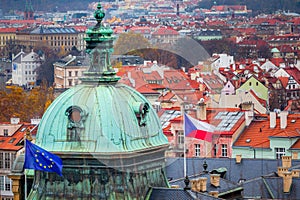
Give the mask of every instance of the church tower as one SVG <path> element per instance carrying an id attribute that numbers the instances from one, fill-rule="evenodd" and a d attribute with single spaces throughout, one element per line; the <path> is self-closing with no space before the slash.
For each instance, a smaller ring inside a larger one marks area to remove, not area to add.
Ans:
<path id="1" fill-rule="evenodd" d="M 32 5 L 31 0 L 26 0 L 25 6 L 24 17 L 25 20 L 33 20 L 34 18 L 34 11 Z"/>

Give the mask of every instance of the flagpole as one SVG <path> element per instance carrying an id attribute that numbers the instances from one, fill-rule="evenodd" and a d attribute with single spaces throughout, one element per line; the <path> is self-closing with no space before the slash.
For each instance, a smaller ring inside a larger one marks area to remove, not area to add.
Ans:
<path id="1" fill-rule="evenodd" d="M 26 169 L 24 169 L 25 178 L 24 191 L 25 200 L 27 200 L 27 178 Z M 26 133 L 24 136 L 24 158 L 26 155 Z M 24 161 L 25 163 L 25 160 Z"/>
<path id="2" fill-rule="evenodd" d="M 185 133 L 186 135 L 185 130 L 185 118 L 184 114 L 185 114 L 184 108 L 184 104 L 183 103 L 182 109 L 181 113 L 182 112 L 183 121 L 182 119 L 183 123 L 183 131 L 184 147 L 184 156 L 183 154 L 184 158 L 184 177 L 188 176 L 187 175 L 186 159 L 186 148 L 185 135 L 186 137 Z"/>

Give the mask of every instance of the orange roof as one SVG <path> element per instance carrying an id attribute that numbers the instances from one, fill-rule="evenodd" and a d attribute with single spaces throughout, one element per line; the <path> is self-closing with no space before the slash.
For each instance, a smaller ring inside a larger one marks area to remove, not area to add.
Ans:
<path id="1" fill-rule="evenodd" d="M 15 28 L 0 28 L 0 33 L 17 33 L 15 32 L 19 29 Z"/>
<path id="2" fill-rule="evenodd" d="M 289 148 L 292 149 L 300 149 L 300 139 L 299 139 Z"/>
<path id="3" fill-rule="evenodd" d="M 20 150 L 23 146 L 19 145 L 19 144 L 23 139 L 27 129 L 28 129 L 32 130 L 34 127 L 34 125 L 28 124 L 22 124 L 22 125 L 15 133 L 10 136 L 0 136 L 0 149 L 3 150 L 16 151 Z M 36 129 L 31 133 L 34 134 L 36 133 Z"/>
<path id="4" fill-rule="evenodd" d="M 159 101 L 171 101 L 171 99 L 176 95 L 174 93 L 170 91 L 170 92 L 165 93 L 167 94 L 163 94 L 159 97 Z"/>
<path id="5" fill-rule="evenodd" d="M 280 64 L 283 63 L 284 63 L 284 59 L 282 58 L 271 58 L 270 61 L 275 65 L 276 65 L 278 68 Z"/>
<path id="6" fill-rule="evenodd" d="M 193 91 L 187 90 L 189 91 L 176 92 L 176 95 L 182 99 L 183 100 L 190 103 L 197 104 L 201 98 L 204 98 L 203 93 L 198 90 Z"/>
<path id="7" fill-rule="evenodd" d="M 175 30 L 169 27 L 165 28 L 164 27 L 160 28 L 151 34 L 154 35 L 179 35 L 179 33 Z"/>
<path id="8" fill-rule="evenodd" d="M 247 127 L 234 144 L 234 146 L 244 146 L 260 148 L 270 148 L 270 137 L 281 137 L 285 138 L 294 137 L 300 137 L 300 135 L 297 130 L 297 129 L 300 125 L 300 116 L 299 114 L 297 115 L 289 115 L 287 119 L 287 126 L 285 129 L 281 129 L 280 126 L 280 118 L 276 118 L 276 127 L 274 128 L 270 128 L 269 118 L 266 119 L 261 121 L 254 121 Z"/>
<path id="9" fill-rule="evenodd" d="M 294 67 L 292 68 L 287 68 L 285 69 L 288 74 L 292 76 L 295 80 L 296 81 L 297 81 L 299 85 L 300 83 L 300 70 L 299 72 L 298 68 Z"/>
<path id="10" fill-rule="evenodd" d="M 150 88 L 148 84 L 146 84 L 136 89 L 137 91 L 143 94 L 160 94 L 160 93 Z"/>
<path id="11" fill-rule="evenodd" d="M 287 77 L 278 77 L 278 78 L 282 84 L 282 85 L 285 89 L 287 87 L 289 78 Z"/>

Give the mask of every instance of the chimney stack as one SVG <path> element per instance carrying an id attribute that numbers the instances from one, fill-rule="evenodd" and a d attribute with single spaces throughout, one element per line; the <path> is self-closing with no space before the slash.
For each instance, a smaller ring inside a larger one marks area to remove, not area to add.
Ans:
<path id="1" fill-rule="evenodd" d="M 294 151 L 293 153 L 292 151 L 292 159 L 295 159 L 293 160 L 298 159 L 298 152 Z"/>
<path id="2" fill-rule="evenodd" d="M 275 128 L 276 126 L 276 113 L 274 112 L 270 112 L 270 128 Z"/>
<path id="3" fill-rule="evenodd" d="M 285 193 L 289 193 L 290 191 L 290 190 L 292 183 L 292 172 L 284 172 L 283 175 L 283 192 Z"/>
<path id="4" fill-rule="evenodd" d="M 20 118 L 16 118 L 14 117 L 10 119 L 12 125 L 13 124 L 19 124 L 20 120 Z"/>
<path id="5" fill-rule="evenodd" d="M 236 155 L 236 163 L 239 164 L 240 164 L 242 159 L 242 155 Z"/>
<path id="6" fill-rule="evenodd" d="M 249 126 L 250 125 L 253 119 L 254 113 L 252 110 L 249 110 L 245 111 L 245 119 L 246 123 L 245 121 L 246 124 L 244 125 Z"/>
<path id="7" fill-rule="evenodd" d="M 300 170 L 299 169 L 295 169 L 293 170 L 292 171 L 292 177 L 299 178 L 300 176 Z"/>
<path id="8" fill-rule="evenodd" d="M 216 187 L 219 187 L 220 185 L 220 174 L 212 174 L 210 175 L 210 179 L 211 185 L 212 185 Z"/>
<path id="9" fill-rule="evenodd" d="M 206 120 L 207 118 L 206 108 L 206 104 L 204 102 L 200 102 L 196 107 L 196 115 L 198 119 L 202 120 Z"/>
<path id="10" fill-rule="evenodd" d="M 191 190 L 197 192 L 198 192 L 197 188 L 198 180 L 191 180 Z"/>
<path id="11" fill-rule="evenodd" d="M 281 160 L 282 158 L 282 167 L 289 168 L 292 166 L 292 157 L 290 156 L 282 156 Z"/>
<path id="12" fill-rule="evenodd" d="M 287 118 L 288 112 L 286 111 L 281 111 L 280 116 L 280 127 L 281 129 L 285 129 L 287 125 Z"/>
<path id="13" fill-rule="evenodd" d="M 198 183 L 199 182 L 198 184 L 200 185 L 200 192 L 206 192 L 207 188 L 207 178 L 206 177 L 202 177 L 198 179 Z"/>
<path id="14" fill-rule="evenodd" d="M 219 192 L 217 191 L 210 191 L 209 194 L 210 195 L 214 197 L 218 198 L 219 194 Z"/>
<path id="15" fill-rule="evenodd" d="M 283 173 L 288 172 L 288 168 L 284 167 L 278 167 L 277 169 L 277 173 L 279 177 L 283 177 Z"/>

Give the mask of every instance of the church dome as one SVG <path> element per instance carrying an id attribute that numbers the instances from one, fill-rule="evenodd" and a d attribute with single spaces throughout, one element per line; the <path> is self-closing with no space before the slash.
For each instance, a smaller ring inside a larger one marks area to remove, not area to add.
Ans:
<path id="1" fill-rule="evenodd" d="M 44 114 L 39 125 L 35 143 L 42 148 L 55 154 L 61 158 L 63 164 L 62 175 L 42 170 L 35 170 L 33 183 L 27 199 L 112 199 L 146 199 L 151 187 L 169 187 L 165 171 L 165 152 L 168 147 L 168 140 L 163 134 L 159 118 L 149 102 L 145 97 L 133 89 L 118 82 L 118 78 L 110 62 L 110 55 L 113 51 L 113 39 L 112 30 L 101 22 L 105 15 L 99 2 L 94 15 L 97 21 L 96 25 L 88 30 L 85 40 L 87 44 L 86 51 L 90 58 L 90 67 L 81 79 L 81 84 L 69 89 L 56 98 Z M 24 179 L 17 176 L 14 170 L 15 180 L 19 183 Z M 52 160 L 47 155 L 47 159 Z"/>
<path id="2" fill-rule="evenodd" d="M 97 86 L 86 84 L 79 85 L 72 88 L 61 94 L 49 107 L 43 117 L 40 123 L 36 140 L 37 144 L 50 151 L 59 152 L 93 152 L 97 153 L 104 152 L 128 152 L 167 144 L 168 142 L 162 131 L 159 119 L 155 111 L 151 106 L 147 99 L 135 90 L 123 84 L 115 83 L 117 84 L 101 84 Z"/>
<path id="3" fill-rule="evenodd" d="M 76 86 L 68 90 L 59 96 L 50 106 L 45 113 L 40 123 L 36 139 L 36 143 L 47 150 L 61 153 L 68 152 L 111 153 L 130 152 L 168 145 L 168 141 L 162 132 L 162 130 L 158 116 L 147 99 L 142 95 L 133 89 L 125 85 L 118 83 L 119 78 L 113 68 L 110 62 L 110 56 L 113 51 L 113 32 L 110 27 L 101 23 L 105 15 L 99 2 L 94 15 L 98 23 L 93 27 L 87 30 L 87 36 L 85 40 L 87 44 L 86 51 L 90 58 L 90 67 L 84 74 L 81 85 Z"/>

